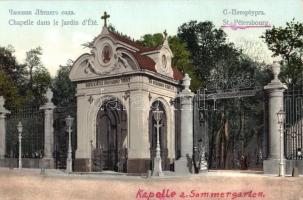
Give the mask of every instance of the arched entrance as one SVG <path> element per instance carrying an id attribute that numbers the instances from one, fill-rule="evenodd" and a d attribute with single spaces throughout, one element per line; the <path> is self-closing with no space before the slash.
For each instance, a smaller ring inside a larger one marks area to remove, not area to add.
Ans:
<path id="1" fill-rule="evenodd" d="M 149 116 L 149 131 L 150 151 L 150 159 L 151 157 L 150 168 L 152 171 L 153 167 L 153 161 L 156 155 L 157 135 L 155 124 L 156 126 L 156 120 L 154 119 L 153 112 L 155 109 L 159 108 L 159 110 L 163 112 L 160 123 L 162 125 L 160 129 L 159 130 L 159 135 L 160 149 L 161 149 L 160 153 L 162 161 L 162 170 L 170 170 L 170 163 L 168 157 L 168 152 L 167 131 L 167 114 L 165 111 L 164 106 L 162 102 L 158 100 L 154 101 L 150 109 Z"/>
<path id="2" fill-rule="evenodd" d="M 112 98 L 104 102 L 100 108 L 97 115 L 96 124 L 96 139 L 95 144 L 92 143 L 93 148 L 92 155 L 92 171 L 100 171 L 107 170 L 121 172 L 126 172 L 127 150 L 125 142 L 127 134 L 127 116 L 126 112 L 123 108 L 122 104 L 116 99 Z"/>

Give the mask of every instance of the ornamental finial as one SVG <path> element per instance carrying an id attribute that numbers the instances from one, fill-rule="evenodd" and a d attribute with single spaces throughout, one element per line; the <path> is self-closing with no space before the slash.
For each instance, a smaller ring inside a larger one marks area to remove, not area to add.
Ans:
<path id="1" fill-rule="evenodd" d="M 164 35 L 164 39 L 168 38 L 167 37 L 167 31 L 165 29 L 163 33 Z"/>

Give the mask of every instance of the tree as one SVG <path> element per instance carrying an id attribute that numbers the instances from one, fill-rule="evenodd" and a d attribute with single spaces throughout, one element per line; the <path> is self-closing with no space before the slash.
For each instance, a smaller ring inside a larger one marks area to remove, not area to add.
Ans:
<path id="1" fill-rule="evenodd" d="M 39 47 L 32 49 L 26 53 L 26 57 L 25 64 L 19 64 L 16 60 L 14 53 L 14 49 L 11 45 L 7 47 L 0 47 L 0 91 L 0 95 L 4 95 L 7 100 L 7 108 L 18 108 L 22 106 L 41 106 L 45 102 L 44 95 L 46 92 L 47 88 L 51 86 L 51 78 L 49 73 L 46 68 L 42 64 L 40 58 L 42 54 L 42 49 Z"/>
<path id="2" fill-rule="evenodd" d="M 24 78 L 26 75 L 26 70 L 25 65 L 21 64 L 18 63 L 15 56 L 14 55 L 15 50 L 14 49 L 10 44 L 8 47 L 0 47 L 0 70 L 2 70 L 2 72 L 6 74 L 6 75 L 9 79 L 14 80 L 17 85 L 20 85 L 24 83 Z"/>
<path id="3" fill-rule="evenodd" d="M 191 22 L 185 23 L 178 28 L 178 32 L 177 36 L 184 42 L 186 43 L 187 48 L 191 54 L 191 63 L 194 69 L 202 82 L 205 83 L 207 79 L 211 74 L 211 73 L 218 65 L 223 63 L 228 64 L 237 60 L 237 56 L 239 56 L 239 53 L 232 43 L 227 43 L 226 34 L 222 29 L 216 29 L 212 22 L 208 21 L 204 22 L 190 21 Z"/>
<path id="4" fill-rule="evenodd" d="M 184 73 L 188 73 L 192 79 L 191 84 L 191 89 L 195 91 L 200 85 L 200 81 L 196 75 L 194 70 L 190 63 L 190 53 L 187 49 L 186 43 L 176 36 L 169 36 L 168 38 L 168 42 L 171 50 L 173 54 L 172 63 L 172 67 L 178 68 L 178 69 Z M 162 45 L 164 41 L 164 38 L 162 33 L 156 33 L 154 34 L 146 34 L 143 36 L 141 38 L 138 42 L 142 44 L 143 46 L 148 47 L 157 47 Z"/>
<path id="5" fill-rule="evenodd" d="M 280 77 L 283 82 L 287 84 L 296 84 L 303 81 L 303 23 L 297 22 L 293 19 L 291 22 L 287 22 L 285 27 L 277 27 L 273 26 L 273 28 L 266 31 L 264 35 L 260 38 L 263 38 L 267 44 L 268 48 L 273 52 L 273 57 L 279 57 L 283 60 L 281 62 L 282 66 L 281 70 Z"/>
<path id="6" fill-rule="evenodd" d="M 43 66 L 41 62 L 40 56 L 42 55 L 42 51 L 41 47 L 37 47 L 37 48 L 32 49 L 27 52 L 26 51 L 26 56 L 25 63 L 28 68 L 29 74 L 29 87 L 32 91 L 33 87 L 33 72 L 34 70 L 39 68 Z"/>
<path id="7" fill-rule="evenodd" d="M 183 71 L 186 69 L 189 64 L 189 61 L 190 53 L 186 48 L 186 47 L 185 43 L 180 40 L 177 36 L 169 36 L 168 39 L 169 45 L 174 57 L 173 56 L 172 62 L 172 66 L 178 68 Z M 147 34 L 141 37 L 141 38 L 138 42 L 142 44 L 143 46 L 148 47 L 157 47 L 162 45 L 164 41 L 164 38 L 162 33 L 157 33 L 155 34 Z"/>
<path id="8" fill-rule="evenodd" d="M 148 47 L 157 47 L 163 44 L 164 38 L 162 33 L 157 33 L 153 34 L 147 34 L 143 35 L 139 41 L 143 46 Z"/>
<path id="9" fill-rule="evenodd" d="M 5 100 L 6 100 L 5 105 L 7 109 L 18 108 L 22 105 L 23 101 L 22 102 L 22 98 L 18 93 L 18 88 L 15 83 L 11 80 L 11 78 L 7 76 L 8 75 L 1 70 L 0 71 L 0 96 L 4 96 Z"/>
<path id="10" fill-rule="evenodd" d="M 46 94 L 47 88 L 51 86 L 51 78 L 49 73 L 45 67 L 43 65 L 41 61 L 42 50 L 40 46 L 36 48 L 32 49 L 27 52 L 26 53 L 25 65 L 26 65 L 28 69 L 29 79 L 27 85 L 29 86 L 22 89 L 21 88 L 21 92 L 25 94 L 26 104 L 32 106 L 38 106 L 38 107 L 44 104 L 45 100 L 44 96 L 45 92 Z"/>
<path id="11" fill-rule="evenodd" d="M 191 52 L 187 50 L 187 46 L 186 43 L 176 36 L 170 36 L 168 39 L 170 47 L 174 56 L 172 60 L 172 66 L 176 67 L 177 68 L 183 72 L 189 74 L 192 80 L 191 81 L 191 86 L 190 86 L 193 91 L 195 91 L 200 87 L 201 83 L 197 74 L 195 70 L 190 61 L 191 56 Z"/>
<path id="12" fill-rule="evenodd" d="M 53 100 L 55 105 L 60 106 L 64 106 L 75 105 L 76 101 L 75 100 L 75 88 L 74 84 L 70 81 L 69 77 L 70 65 L 66 65 L 68 66 L 60 66 L 56 76 L 53 81 L 53 89 L 54 95 Z"/>
<path id="13" fill-rule="evenodd" d="M 51 87 L 51 78 L 50 74 L 45 67 L 42 66 L 34 71 L 33 74 L 32 86 L 32 90 L 34 98 L 34 105 L 43 105 L 46 101 L 46 100 L 44 96 L 46 93 L 47 89 Z"/>
<path id="14" fill-rule="evenodd" d="M 2 97 L 3 95 L 6 100 L 6 107 L 9 109 L 15 108 L 19 108 L 22 104 L 24 102 L 22 97 L 20 93 L 20 89 L 24 83 L 25 79 L 26 73 L 25 65 L 19 64 L 17 61 L 15 55 L 14 57 L 14 52 L 15 52 L 13 47 L 9 45 L 8 47 L 0 47 L 0 94 Z"/>

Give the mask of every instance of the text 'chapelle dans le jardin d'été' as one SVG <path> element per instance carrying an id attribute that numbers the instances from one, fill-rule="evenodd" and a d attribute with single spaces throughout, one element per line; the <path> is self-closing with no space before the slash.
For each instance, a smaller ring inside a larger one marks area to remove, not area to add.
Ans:
<path id="1" fill-rule="evenodd" d="M 35 26 L 33 25 L 42 26 L 59 26 L 64 27 L 62 26 L 89 25 L 98 25 L 98 20 L 93 19 L 89 18 L 81 19 L 82 20 L 72 18 L 76 16 L 76 12 L 72 10 L 44 10 L 40 9 L 30 10 L 20 10 L 8 9 L 8 10 L 10 17 L 8 20 L 8 24 L 14 26 Z M 36 19 L 31 18 L 36 15 Z M 58 16 L 62 17 L 58 19 Z M 42 18 L 37 18 L 37 16 L 40 17 Z"/>

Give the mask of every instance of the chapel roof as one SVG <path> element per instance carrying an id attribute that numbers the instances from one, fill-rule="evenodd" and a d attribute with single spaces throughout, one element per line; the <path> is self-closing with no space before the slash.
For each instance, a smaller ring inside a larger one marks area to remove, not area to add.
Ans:
<path id="1" fill-rule="evenodd" d="M 153 59 L 146 55 L 147 52 L 152 52 L 161 49 L 161 45 L 153 48 L 145 47 L 141 44 L 133 40 L 129 37 L 125 35 L 122 35 L 117 32 L 110 31 L 108 30 L 109 35 L 113 38 L 119 41 L 136 48 L 139 51 L 130 52 L 135 58 L 137 61 L 140 68 L 143 69 L 155 72 L 157 73 L 156 67 L 155 66 L 156 64 Z M 174 67 L 172 67 L 173 73 L 173 78 L 176 80 L 182 80 L 184 75 L 183 74 L 178 68 Z"/>
<path id="2" fill-rule="evenodd" d="M 145 47 L 139 43 L 133 40 L 129 37 L 128 36 L 119 34 L 118 32 L 108 31 L 110 36 L 116 39 L 117 40 L 118 40 L 134 47 L 140 50 L 138 51 L 140 52 L 144 52 L 153 51 L 159 49 L 159 47 L 152 48 L 151 46 L 151 48 L 147 47 Z"/>

